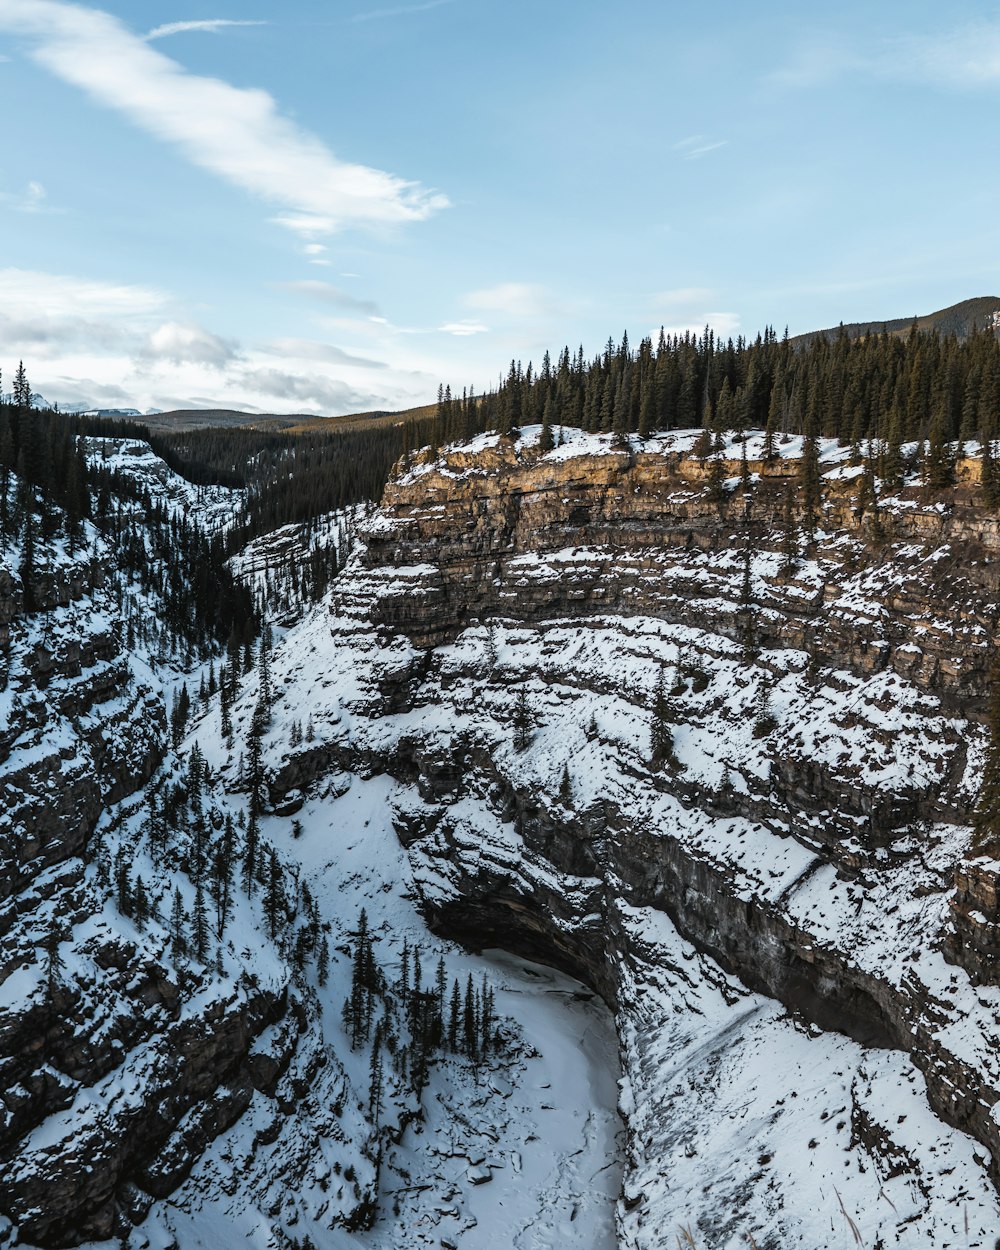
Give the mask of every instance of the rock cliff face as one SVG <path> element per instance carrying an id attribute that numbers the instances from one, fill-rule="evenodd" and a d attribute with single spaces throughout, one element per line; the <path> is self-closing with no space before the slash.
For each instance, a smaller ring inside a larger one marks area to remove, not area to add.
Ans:
<path id="1" fill-rule="evenodd" d="M 624 449 L 579 435 L 543 456 L 532 442 L 491 439 L 411 462 L 388 486 L 381 510 L 361 528 L 362 548 L 331 594 L 330 621 L 304 635 L 307 650 L 328 655 L 326 688 L 297 688 L 291 663 L 285 694 L 317 721 L 317 744 L 272 760 L 274 798 L 309 787 L 332 768 L 390 772 L 407 787 L 394 812 L 433 924 L 477 946 L 499 944 L 573 971 L 618 1008 L 633 1162 L 620 1218 L 626 1245 L 655 1245 L 688 1217 L 713 1238 L 737 1226 L 723 1204 L 675 1181 L 678 1122 L 695 1135 L 692 1091 L 672 1093 L 678 1073 L 696 1083 L 692 1035 L 666 1013 L 651 1032 L 648 986 L 657 986 L 663 1000 L 699 998 L 676 959 L 693 960 L 731 1012 L 740 1004 L 778 1030 L 781 1005 L 798 1021 L 854 1040 L 857 1071 L 844 1096 L 853 1141 L 881 1176 L 909 1176 L 907 1215 L 872 1214 L 886 1245 L 907 1220 L 928 1236 L 960 1194 L 943 1197 L 936 1167 L 899 1126 L 927 1110 L 979 1143 L 994 1182 L 1000 1180 L 996 863 L 974 854 L 967 827 L 982 765 L 984 696 L 998 604 L 1000 525 L 980 504 L 977 460 L 962 462 L 959 484 L 945 501 L 925 499 L 917 484 L 867 507 L 846 449 L 823 445 L 824 507 L 812 530 L 792 489 L 800 446 L 788 439 L 777 462 L 763 463 L 760 439 L 730 446 L 722 488 L 692 451 L 693 436 L 669 436 Z M 810 1191 L 770 1178 L 770 1146 L 732 1189 L 761 1245 L 808 1245 Z M 664 678 L 673 757 L 651 765 L 650 729 L 660 677 Z M 725 1066 L 723 1034 L 747 1041 L 733 1018 L 701 1044 Z M 1000 1227 L 995 1196 L 976 1209 L 983 1237 Z M 786 1097 L 756 1111 L 779 1121 Z M 885 1089 L 908 1091 L 905 1109 Z"/>
<path id="2" fill-rule="evenodd" d="M 108 839 L 143 803 L 143 788 L 168 752 L 164 684 L 145 655 L 125 647 L 124 617 L 132 610 L 158 614 L 160 602 L 121 578 L 108 545 L 90 528 L 75 554 L 59 544 L 38 556 L 37 575 L 28 595 L 13 567 L 0 570 L 0 1035 L 0 1242 L 6 1245 L 12 1223 L 27 1244 L 67 1245 L 123 1233 L 153 1200 L 174 1190 L 210 1140 L 235 1121 L 248 1105 L 265 1056 L 252 1057 L 255 1040 L 288 1009 L 286 988 L 220 980 L 191 969 L 179 974 L 163 940 L 119 915 L 107 895 L 112 872 L 120 882 L 123 860 L 111 863 Z M 153 895 L 150 906 L 169 909 L 169 900 Z"/>

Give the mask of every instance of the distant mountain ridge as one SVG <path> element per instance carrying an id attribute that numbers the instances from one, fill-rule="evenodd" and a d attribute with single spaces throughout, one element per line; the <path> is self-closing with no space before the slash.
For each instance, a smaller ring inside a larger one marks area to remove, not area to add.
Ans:
<path id="1" fill-rule="evenodd" d="M 922 332 L 936 332 L 942 335 L 954 334 L 960 339 L 967 339 L 975 327 L 981 330 L 991 329 L 1000 334 L 1000 296 L 983 296 L 969 299 L 930 314 L 872 321 L 865 323 L 851 323 L 798 335 L 791 340 L 796 343 L 808 342 L 820 336 L 832 341 L 843 329 L 851 339 L 885 331 L 895 335 L 908 334 L 913 324 Z"/>

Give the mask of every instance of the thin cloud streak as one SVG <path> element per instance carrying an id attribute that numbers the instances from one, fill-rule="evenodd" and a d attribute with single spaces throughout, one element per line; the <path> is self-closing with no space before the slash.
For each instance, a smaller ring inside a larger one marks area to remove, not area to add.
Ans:
<path id="1" fill-rule="evenodd" d="M 425 3 L 409 6 L 401 6 L 371 11 L 366 13 L 357 13 L 347 20 L 352 24 L 356 24 L 417 14 L 453 4 L 457 0 L 426 0 Z"/>
<path id="2" fill-rule="evenodd" d="M 686 160 L 694 160 L 728 145 L 728 140 L 723 140 L 706 144 L 686 151 L 683 158 Z"/>
<path id="3" fill-rule="evenodd" d="M 30 180 L 22 193 L 0 192 L 0 206 L 6 207 L 15 211 L 28 214 L 59 214 L 67 211 L 48 203 L 47 192 L 44 186 L 36 180 Z"/>
<path id="4" fill-rule="evenodd" d="M 831 42 L 828 38 L 800 47 L 790 63 L 768 75 L 768 81 L 788 88 L 814 88 L 828 85 L 853 74 L 893 82 L 908 82 L 958 90 L 985 88 L 1000 84 L 1000 22 L 984 21 L 965 25 L 933 35 L 911 35 L 885 40 L 873 50 L 862 50 L 845 41 Z"/>
<path id="5" fill-rule="evenodd" d="M 355 296 L 329 283 L 316 279 L 297 280 L 275 283 L 276 288 L 309 297 L 338 307 L 368 315 L 373 318 L 379 315 L 378 305 L 373 301 Z"/>
<path id="6" fill-rule="evenodd" d="M 728 144 L 728 140 L 711 140 L 703 134 L 695 134 L 684 138 L 672 144 L 672 150 L 678 152 L 684 160 L 690 160 L 697 159 Z"/>
<path id="7" fill-rule="evenodd" d="M 273 97 L 263 90 L 238 88 L 222 80 L 193 74 L 130 31 L 113 15 L 62 0 L 0 0 L 0 30 L 34 39 L 33 59 L 64 81 L 82 89 L 101 104 L 125 115 L 136 125 L 180 150 L 193 164 L 284 210 L 276 220 L 308 240 L 349 227 L 387 227 L 423 220 L 449 204 L 445 196 L 383 171 L 338 160 L 320 139 L 281 114 Z"/>
<path id="8" fill-rule="evenodd" d="M 263 20 L 211 19 L 180 21 L 161 25 L 148 32 L 144 38 L 148 42 L 178 34 L 192 32 L 198 32 L 217 33 L 226 28 L 264 26 L 270 24 Z"/>
<path id="9" fill-rule="evenodd" d="M 493 287 L 471 292 L 464 299 L 465 305 L 476 310 L 501 313 L 516 318 L 535 318 L 549 315 L 553 310 L 552 302 L 545 288 L 539 284 L 508 282 Z"/>

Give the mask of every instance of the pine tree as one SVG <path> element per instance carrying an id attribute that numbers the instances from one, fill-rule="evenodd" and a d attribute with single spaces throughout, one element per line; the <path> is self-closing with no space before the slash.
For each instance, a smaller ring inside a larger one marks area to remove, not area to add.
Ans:
<path id="1" fill-rule="evenodd" d="M 195 903 L 193 919 L 193 950 L 198 961 L 204 964 L 207 959 L 210 935 L 208 916 L 202 883 L 199 881 L 196 886 Z"/>
<path id="2" fill-rule="evenodd" d="M 551 396 L 545 402 L 539 445 L 539 449 L 543 454 L 553 450 L 555 443 L 552 428 L 552 407 Z"/>
<path id="3" fill-rule="evenodd" d="M 749 544 L 744 547 L 740 599 L 741 642 L 745 659 L 750 660 L 756 656 L 758 648 L 752 580 L 752 556 Z"/>
<path id="4" fill-rule="evenodd" d="M 559 786 L 558 795 L 560 803 L 565 807 L 570 807 L 572 800 L 572 784 L 568 764 L 564 764 Z"/>
<path id="5" fill-rule="evenodd" d="M 478 1059 L 477 1034 L 477 1017 L 475 991 L 471 972 L 467 980 L 463 1009 L 464 1052 L 469 1058 L 474 1060 Z"/>
<path id="6" fill-rule="evenodd" d="M 442 1015 L 445 1008 L 445 999 L 447 984 L 445 966 L 443 956 L 439 956 L 439 958 L 436 969 L 436 992 L 438 1003 L 438 1008 Z"/>
<path id="7" fill-rule="evenodd" d="M 459 1027 L 461 1015 L 461 991 L 458 979 L 455 978 L 452 989 L 449 1013 L 448 1038 L 449 1049 L 453 1052 L 457 1052 L 458 1048 Z"/>
<path id="8" fill-rule="evenodd" d="M 674 749 L 673 733 L 670 721 L 670 710 L 667 692 L 664 668 L 661 664 L 657 676 L 657 682 L 654 694 L 650 735 L 650 764 L 653 769 L 660 769 L 666 764 L 676 768 L 677 760 Z"/>
<path id="9" fill-rule="evenodd" d="M 994 660 L 991 668 L 987 712 L 987 747 L 981 783 L 973 821 L 974 841 L 980 848 L 992 850 L 1000 846 L 1000 655 Z"/>
<path id="10" fill-rule="evenodd" d="M 382 1046 L 382 1028 L 380 1023 L 376 1028 L 373 1043 L 369 1071 L 369 1118 L 377 1130 L 379 1126 L 382 1109 L 383 1067 L 381 1054 Z"/>
<path id="11" fill-rule="evenodd" d="M 65 965 L 60 952 L 61 934 L 57 926 L 53 925 L 46 937 L 44 945 L 45 957 L 45 975 L 46 983 L 50 995 L 54 992 L 65 971 Z"/>
<path id="12" fill-rule="evenodd" d="M 928 489 L 933 490 L 943 489 L 953 484 L 955 465 L 949 441 L 949 434 L 945 415 L 942 409 L 938 409 L 931 424 L 924 459 L 924 481 Z"/>
<path id="13" fill-rule="evenodd" d="M 248 767 L 247 784 L 250 814 L 260 816 L 264 811 L 263 736 L 266 727 L 267 713 L 263 700 L 259 700 L 251 721 L 248 744 Z"/>
<path id="14" fill-rule="evenodd" d="M 721 452 L 714 452 L 709 462 L 708 485 L 707 495 L 709 500 L 722 510 L 727 498 L 726 483 L 726 464 Z"/>
<path id="15" fill-rule="evenodd" d="M 516 699 L 512 722 L 513 726 L 513 745 L 518 752 L 523 752 L 531 742 L 533 721 L 532 715 L 527 699 L 526 687 L 522 684 L 519 688 Z"/>
<path id="16" fill-rule="evenodd" d="M 19 362 L 14 378 L 12 399 L 14 407 L 23 411 L 31 408 L 31 390 L 23 360 Z"/>
<path id="17" fill-rule="evenodd" d="M 814 434 L 808 432 L 803 439 L 801 460 L 799 467 L 799 479 L 805 528 L 811 538 L 818 523 L 822 505 L 822 492 L 818 441 Z"/>
<path id="18" fill-rule="evenodd" d="M 25 515 L 24 534 L 19 572 L 22 585 L 22 596 L 24 608 L 27 613 L 36 610 L 35 585 L 36 568 L 35 563 L 35 538 L 33 517 L 29 508 Z"/>
<path id="19" fill-rule="evenodd" d="M 170 921 L 171 949 L 173 957 L 176 962 L 186 957 L 188 951 L 187 932 L 187 915 L 180 889 L 175 886 Z"/>
<path id="20" fill-rule="evenodd" d="M 1000 505 L 1000 477 L 993 452 L 993 444 L 991 439 L 985 438 L 982 444 L 982 455 L 981 482 L 984 502 L 987 508 L 995 511 Z"/>
<path id="21" fill-rule="evenodd" d="M 242 882 L 244 891 L 249 897 L 253 895 L 257 872 L 260 837 L 259 822 L 256 812 L 251 812 L 246 834 L 242 870 Z"/>
<path id="22" fill-rule="evenodd" d="M 798 565 L 798 528 L 795 521 L 793 493 L 790 486 L 786 485 L 784 497 L 782 517 L 782 540 L 781 549 L 782 559 L 779 568 L 779 577 L 786 579 L 794 575 Z"/>

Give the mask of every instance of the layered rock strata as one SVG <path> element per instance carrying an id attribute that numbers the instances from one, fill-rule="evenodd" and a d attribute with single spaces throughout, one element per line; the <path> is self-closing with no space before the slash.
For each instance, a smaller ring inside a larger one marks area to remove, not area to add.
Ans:
<path id="1" fill-rule="evenodd" d="M 307 787 L 333 768 L 390 772 L 410 787 L 394 818 L 415 866 L 427 915 L 441 928 L 478 945 L 497 943 L 569 969 L 618 1005 L 624 1039 L 636 1017 L 635 972 L 647 960 L 633 914 L 660 918 L 737 982 L 822 1028 L 907 1059 L 923 1075 L 927 1099 L 940 1117 L 982 1143 L 1000 1180 L 998 991 L 993 984 L 996 866 L 975 854 L 967 827 L 982 759 L 984 702 L 997 612 L 1000 526 L 981 504 L 975 460 L 960 466 L 960 483 L 944 500 L 927 498 L 917 483 L 866 506 L 847 449 L 823 445 L 824 508 L 810 526 L 794 489 L 799 445 L 787 439 L 776 462 L 762 462 L 759 438 L 749 440 L 745 468 L 731 444 L 722 487 L 682 434 L 617 449 L 610 439 L 575 436 L 544 456 L 531 441 L 487 439 L 403 466 L 362 534 L 362 548 L 331 594 L 330 623 L 314 622 L 297 638 L 298 651 L 327 657 L 328 681 L 285 691 L 317 720 L 317 743 L 272 759 L 275 797 Z M 666 681 L 673 759 L 650 761 L 650 732 L 660 678 Z M 855 1133 L 893 1154 L 892 1128 L 874 1129 L 870 1102 L 855 1107 Z"/>

